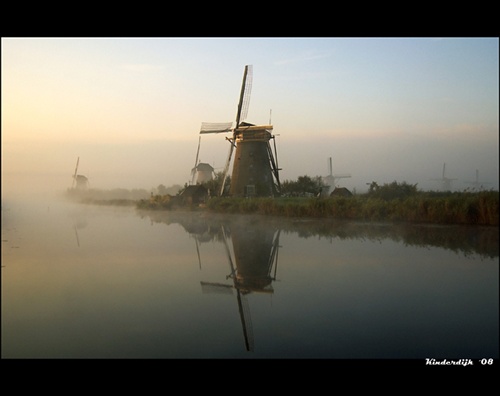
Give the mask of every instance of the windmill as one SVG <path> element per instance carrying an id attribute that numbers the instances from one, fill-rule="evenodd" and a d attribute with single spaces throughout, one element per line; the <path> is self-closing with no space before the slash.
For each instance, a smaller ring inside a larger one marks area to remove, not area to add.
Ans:
<path id="1" fill-rule="evenodd" d="M 332 170 L 332 159 L 330 156 L 328 160 L 329 171 L 329 175 L 325 177 L 322 178 L 325 185 L 329 186 L 329 190 L 332 191 L 335 189 L 337 180 L 340 179 L 345 178 L 349 178 L 352 176 L 349 174 L 339 174 L 333 175 Z"/>
<path id="2" fill-rule="evenodd" d="M 223 195 L 225 191 L 225 184 L 234 149 L 236 149 L 236 153 L 231 176 L 231 183 L 228 195 L 235 196 L 274 196 L 280 194 L 280 188 L 279 171 L 276 150 L 275 136 L 271 133 L 273 129 L 273 125 L 256 125 L 244 122 L 247 115 L 252 84 L 252 65 L 245 65 L 235 123 L 230 122 L 224 123 L 209 123 L 203 122 L 199 134 L 216 133 L 225 133 L 232 132 L 232 138 L 225 138 L 230 142 L 229 152 L 224 169 L 222 183 L 219 195 Z M 271 138 L 274 143 L 274 155 L 270 143 Z"/>
<path id="3" fill-rule="evenodd" d="M 214 175 L 214 168 L 210 164 L 206 163 L 199 162 L 199 155 L 201 139 L 200 135 L 195 163 L 195 164 L 191 171 L 191 183 L 192 185 L 196 184 L 200 184 L 213 179 Z"/>
<path id="4" fill-rule="evenodd" d="M 484 185 L 486 184 L 490 184 L 491 183 L 479 181 L 479 172 L 476 168 L 476 176 L 475 181 L 472 182 L 470 181 L 465 182 L 465 183 L 474 185 L 473 186 L 473 189 L 480 190 L 482 190 Z"/>
<path id="5" fill-rule="evenodd" d="M 76 184 L 76 189 L 79 190 L 85 190 L 88 188 L 89 184 L 88 178 L 86 176 L 80 175 L 77 174 L 78 170 L 79 162 L 79 156 L 77 159 L 74 175 L 73 176 L 72 189 L 74 189 Z"/>
<path id="6" fill-rule="evenodd" d="M 439 179 L 430 179 L 436 181 L 440 181 L 442 184 L 442 190 L 445 191 L 450 191 L 451 189 L 451 182 L 458 179 L 452 178 L 454 179 L 445 177 L 445 168 L 446 164 L 444 162 L 442 172 L 442 177 Z"/>
<path id="7" fill-rule="evenodd" d="M 261 293 L 274 293 L 271 284 L 276 278 L 280 230 L 276 231 L 268 228 L 259 231 L 242 225 L 236 225 L 231 228 L 231 238 L 233 243 L 234 261 L 232 257 L 225 228 L 221 225 L 223 240 L 230 268 L 230 272 L 225 279 L 232 279 L 233 284 L 215 283 L 201 281 L 202 293 L 232 294 L 235 289 L 240 319 L 242 327 L 246 350 L 253 351 L 254 343 L 252 326 L 249 307 L 246 296 L 252 292 Z M 274 266 L 274 274 L 271 273 Z"/>

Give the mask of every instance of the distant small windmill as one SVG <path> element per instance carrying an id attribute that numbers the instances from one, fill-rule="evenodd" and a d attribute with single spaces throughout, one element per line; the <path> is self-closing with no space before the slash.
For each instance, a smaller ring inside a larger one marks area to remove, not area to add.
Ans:
<path id="1" fill-rule="evenodd" d="M 215 170 L 210 164 L 206 163 L 199 162 L 199 155 L 201 139 L 200 135 L 196 158 L 195 160 L 195 164 L 191 171 L 191 185 L 203 183 L 207 181 L 213 180 L 214 176 L 214 172 Z"/>
<path id="2" fill-rule="evenodd" d="M 332 157 L 329 157 L 328 161 L 329 171 L 329 175 L 325 177 L 322 178 L 324 183 L 325 184 L 331 188 L 328 188 L 332 191 L 334 190 L 336 186 L 337 180 L 344 178 L 349 178 L 352 176 L 349 174 L 337 174 L 333 175 L 332 170 Z"/>
<path id="3" fill-rule="evenodd" d="M 489 184 L 491 184 L 487 182 L 479 181 L 479 172 L 476 168 L 476 176 L 475 181 L 471 182 L 472 181 L 466 181 L 465 183 L 474 185 L 473 186 L 473 189 L 480 190 L 482 190 L 484 185 Z"/>
<path id="4" fill-rule="evenodd" d="M 76 187 L 77 190 L 84 190 L 88 189 L 89 185 L 89 182 L 87 177 L 82 175 L 78 175 L 79 157 L 77 159 L 75 170 L 73 177 L 72 188 L 73 190 Z"/>
<path id="5" fill-rule="evenodd" d="M 450 191 L 451 189 L 451 182 L 458 179 L 454 178 L 449 178 L 445 176 L 445 171 L 446 163 L 444 163 L 443 166 L 442 173 L 442 177 L 438 179 L 430 179 L 432 180 L 441 182 L 443 191 Z"/>

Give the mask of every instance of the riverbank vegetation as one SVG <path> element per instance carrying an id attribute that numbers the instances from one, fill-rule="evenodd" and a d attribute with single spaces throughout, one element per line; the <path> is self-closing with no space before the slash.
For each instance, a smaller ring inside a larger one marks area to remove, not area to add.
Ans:
<path id="1" fill-rule="evenodd" d="M 273 216 L 296 217 L 328 218 L 348 220 L 403 222 L 437 224 L 457 224 L 499 226 L 499 191 L 426 192 L 418 190 L 416 185 L 395 182 L 379 186 L 376 182 L 372 182 L 367 193 L 348 196 L 322 196 L 318 193 L 314 196 L 285 196 L 277 198 L 265 197 L 242 198 L 210 197 L 203 205 L 190 205 L 190 210 L 205 210 L 218 213 L 230 213 L 257 214 Z M 175 197 L 157 195 L 148 200 L 140 200 L 137 206 L 141 209 L 174 209 L 178 202 Z"/>
<path id="2" fill-rule="evenodd" d="M 402 199 L 387 200 L 360 195 L 348 197 L 310 198 L 254 198 L 250 199 L 238 198 L 212 198 L 207 203 L 208 210 L 216 212 L 237 213 L 252 213 L 278 216 L 297 217 L 332 218 L 347 220 L 380 221 L 391 221 L 395 222 L 404 221 L 416 223 L 493 225 L 498 226 L 498 192 L 483 192 L 474 194 L 470 193 L 452 193 L 446 196 L 440 194 L 424 193 L 415 196 Z"/>

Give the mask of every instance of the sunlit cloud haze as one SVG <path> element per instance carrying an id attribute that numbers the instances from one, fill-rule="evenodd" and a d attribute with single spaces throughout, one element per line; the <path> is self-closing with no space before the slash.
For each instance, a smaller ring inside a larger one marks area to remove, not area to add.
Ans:
<path id="1" fill-rule="evenodd" d="M 87 175 L 93 188 L 151 188 L 189 182 L 197 151 L 201 122 L 229 122 L 235 119 L 244 66 L 253 64 L 253 83 L 247 121 L 255 124 L 273 122 L 282 180 L 295 180 L 299 175 L 327 176 L 329 156 L 333 161 L 333 173 L 349 173 L 351 178 L 340 179 L 341 185 L 360 192 L 366 191 L 368 182 L 389 183 L 393 181 L 415 183 L 422 189 L 440 189 L 440 184 L 430 179 L 440 178 L 444 162 L 447 177 L 456 179 L 451 187 L 461 191 L 476 179 L 476 169 L 486 188 L 498 190 L 499 168 L 499 83 L 498 38 L 206 38 L 2 38 L 2 196 L 65 191 L 70 185 L 78 156 L 80 174 Z M 228 152 L 228 144 L 223 134 L 202 136 L 199 160 L 222 170 Z"/>

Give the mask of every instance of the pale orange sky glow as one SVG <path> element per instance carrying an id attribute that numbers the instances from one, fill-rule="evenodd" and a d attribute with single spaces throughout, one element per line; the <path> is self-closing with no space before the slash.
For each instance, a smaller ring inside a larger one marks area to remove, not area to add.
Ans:
<path id="1" fill-rule="evenodd" d="M 271 116 L 277 138 L 278 156 L 282 180 L 328 174 L 327 159 L 333 157 L 334 173 L 350 173 L 352 177 L 341 181 L 346 187 L 362 191 L 368 182 L 409 182 L 425 190 L 439 187 L 429 179 L 440 177 L 443 163 L 447 164 L 447 176 L 457 178 L 454 189 L 462 191 L 475 176 L 476 168 L 489 188 L 498 189 L 499 164 L 498 145 L 498 38 L 403 39 L 269 38 L 242 39 L 116 38 L 2 38 L 2 196 L 36 191 L 61 192 L 71 185 L 76 159 L 80 157 L 80 172 L 88 177 L 93 188 L 152 188 L 157 186 L 188 183 L 195 159 L 201 122 L 219 122 L 234 121 L 243 70 L 246 64 L 253 64 L 253 83 L 248 119 L 252 123 L 268 123 Z M 228 147 L 223 135 L 202 136 L 200 159 L 221 169 L 226 159 Z"/>

